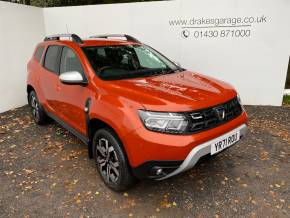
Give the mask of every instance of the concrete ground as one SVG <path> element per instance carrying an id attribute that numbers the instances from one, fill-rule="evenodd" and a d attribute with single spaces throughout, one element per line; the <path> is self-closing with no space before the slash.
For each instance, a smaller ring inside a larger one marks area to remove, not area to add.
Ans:
<path id="1" fill-rule="evenodd" d="M 86 146 L 69 133 L 54 122 L 46 126 L 36 126 L 32 120 L 29 108 L 27 106 L 0 114 L 0 217 L 120 217 L 264 217 L 290 217 L 290 107 L 246 107 L 249 115 L 249 133 L 242 141 L 219 155 L 201 160 L 196 167 L 187 172 L 162 182 L 144 181 L 139 183 L 129 191 L 121 193 L 114 193 L 104 185 L 97 173 L 93 160 L 88 159 Z"/>

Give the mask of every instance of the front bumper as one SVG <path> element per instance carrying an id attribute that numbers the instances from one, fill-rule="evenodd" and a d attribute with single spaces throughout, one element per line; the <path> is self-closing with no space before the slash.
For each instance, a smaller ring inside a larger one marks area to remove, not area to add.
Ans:
<path id="1" fill-rule="evenodd" d="M 221 136 L 247 123 L 247 116 L 245 111 L 240 116 L 224 124 L 214 128 L 194 134 L 188 135 L 178 135 L 166 134 L 150 131 L 142 127 L 139 128 L 124 137 L 123 142 L 130 165 L 136 175 L 144 178 L 149 177 L 142 172 L 148 172 L 147 166 L 152 166 L 154 162 L 156 166 L 160 165 L 165 166 L 169 163 L 170 167 L 167 173 L 171 173 L 170 171 L 178 168 L 187 157 L 190 152 L 195 148 L 203 144 Z M 152 163 L 150 165 L 146 162 Z"/>
<path id="2" fill-rule="evenodd" d="M 214 138 L 200 144 L 192 148 L 188 153 L 184 160 L 173 160 L 167 161 L 169 160 L 148 161 L 138 166 L 139 167 L 132 168 L 134 174 L 140 179 L 148 179 L 161 180 L 166 179 L 173 176 L 190 169 L 197 163 L 200 158 L 211 153 L 211 144 L 218 140 L 230 135 L 231 135 L 235 132 L 240 131 L 240 139 L 246 134 L 247 128 L 247 124 L 243 124 L 227 132 Z M 158 174 L 157 171 L 158 169 L 162 169 L 162 173 Z"/>
<path id="3" fill-rule="evenodd" d="M 240 126 L 225 134 L 206 142 L 193 148 L 186 158 L 178 168 L 172 172 L 159 178 L 157 178 L 157 180 L 161 180 L 166 179 L 173 176 L 190 169 L 195 166 L 199 159 L 204 156 L 211 153 L 211 145 L 212 143 L 220 138 L 224 138 L 225 136 L 230 135 L 235 132 L 238 131 L 240 131 L 240 138 L 241 138 L 245 135 L 247 130 L 247 126 L 244 124 Z"/>

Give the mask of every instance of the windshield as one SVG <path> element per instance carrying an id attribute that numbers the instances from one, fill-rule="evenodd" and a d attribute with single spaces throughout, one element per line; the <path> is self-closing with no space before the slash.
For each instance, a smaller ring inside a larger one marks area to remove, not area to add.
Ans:
<path id="1" fill-rule="evenodd" d="M 180 68 L 156 51 L 149 47 L 144 45 L 120 45 L 116 46 L 106 46 L 84 47 L 82 48 L 88 59 L 91 65 L 99 77 L 104 80 L 115 80 L 132 78 L 143 77 L 162 74 L 172 73 L 180 69 Z"/>

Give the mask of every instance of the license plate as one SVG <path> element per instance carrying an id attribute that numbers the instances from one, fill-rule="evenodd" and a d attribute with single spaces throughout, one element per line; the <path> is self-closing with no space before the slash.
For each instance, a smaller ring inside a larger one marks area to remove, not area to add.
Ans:
<path id="1" fill-rule="evenodd" d="M 240 131 L 236 131 L 238 132 L 232 132 L 222 137 L 221 137 L 215 141 L 211 144 L 211 155 L 215 154 L 229 147 L 234 144 L 240 140 Z"/>

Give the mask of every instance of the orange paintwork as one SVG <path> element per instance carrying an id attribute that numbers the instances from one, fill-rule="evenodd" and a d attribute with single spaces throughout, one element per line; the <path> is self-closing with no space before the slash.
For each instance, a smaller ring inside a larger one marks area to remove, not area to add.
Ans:
<path id="1" fill-rule="evenodd" d="M 148 131 L 143 125 L 137 113 L 138 109 L 173 112 L 190 111 L 209 107 L 226 102 L 236 96 L 237 94 L 233 87 L 221 81 L 196 73 L 187 71 L 171 74 L 148 77 L 123 80 L 108 81 L 104 81 L 97 77 L 89 62 L 78 44 L 70 41 L 49 41 L 38 44 L 38 46 L 58 45 L 63 46 L 67 46 L 73 49 L 80 59 L 89 82 L 87 86 L 73 85 L 66 85 L 61 83 L 57 75 L 48 71 L 44 68 L 32 57 L 28 65 L 28 78 L 27 83 L 34 88 L 43 107 L 84 135 L 87 135 L 84 108 L 86 98 L 91 98 L 90 120 L 96 118 L 110 125 L 116 132 L 123 143 L 131 166 L 135 167 L 147 161 L 154 160 L 184 160 L 192 148 L 204 142 L 219 136 L 233 129 L 242 124 L 247 122 L 247 116 L 245 112 L 235 119 L 215 128 L 195 134 L 189 135 L 173 135 Z M 82 46 L 98 46 L 128 44 L 137 44 L 120 40 L 103 40 L 86 40 Z"/>

